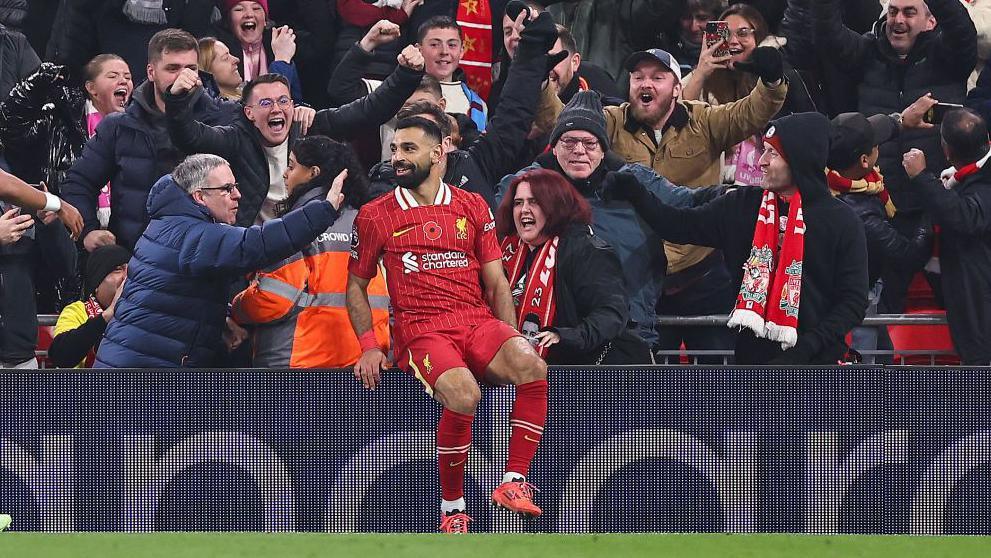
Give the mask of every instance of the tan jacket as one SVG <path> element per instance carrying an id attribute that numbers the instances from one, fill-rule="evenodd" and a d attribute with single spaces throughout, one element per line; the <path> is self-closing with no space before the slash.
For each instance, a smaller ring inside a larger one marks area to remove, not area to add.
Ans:
<path id="1" fill-rule="evenodd" d="M 662 134 L 659 147 L 655 142 L 654 133 L 640 125 L 629 116 L 629 103 L 604 108 L 612 150 L 630 163 L 639 163 L 652 168 L 676 185 L 691 186 L 708 186 L 721 182 L 720 155 L 753 134 L 761 132 L 768 122 L 782 108 L 787 92 L 787 82 L 771 88 L 759 82 L 749 95 L 737 101 L 718 106 L 711 106 L 704 102 L 680 101 L 669 119 L 669 124 Z M 678 272 L 698 263 L 712 252 L 711 248 L 665 243 L 669 274 Z"/>

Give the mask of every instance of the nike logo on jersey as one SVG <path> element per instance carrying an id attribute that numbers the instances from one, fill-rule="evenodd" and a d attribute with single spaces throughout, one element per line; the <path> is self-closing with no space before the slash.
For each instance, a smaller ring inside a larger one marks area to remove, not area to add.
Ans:
<path id="1" fill-rule="evenodd" d="M 395 231 L 392 234 L 393 237 L 399 237 L 406 234 L 416 228 L 416 226 L 414 225 L 409 227 Z"/>

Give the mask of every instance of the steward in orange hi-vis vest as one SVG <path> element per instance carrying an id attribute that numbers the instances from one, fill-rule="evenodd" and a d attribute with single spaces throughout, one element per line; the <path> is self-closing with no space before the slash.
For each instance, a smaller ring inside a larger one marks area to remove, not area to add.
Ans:
<path id="1" fill-rule="evenodd" d="M 349 367 L 356 363 L 362 352 L 347 315 L 345 297 L 352 229 L 358 211 L 348 206 L 332 226 L 301 252 L 255 274 L 250 286 L 235 297 L 232 312 L 235 321 L 242 325 L 255 325 L 253 338 L 254 352 L 253 365 L 257 367 L 326 368 Z M 374 331 L 381 347 L 389 348 L 389 298 L 381 269 L 369 286 L 369 299 L 372 309 Z M 300 198 L 296 205 L 304 204 L 313 196 L 324 195 L 317 190 Z"/>

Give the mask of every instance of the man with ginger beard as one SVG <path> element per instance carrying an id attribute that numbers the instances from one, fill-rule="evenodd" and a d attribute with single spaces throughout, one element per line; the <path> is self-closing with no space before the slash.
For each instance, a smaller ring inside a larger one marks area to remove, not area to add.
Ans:
<path id="1" fill-rule="evenodd" d="M 203 87 L 196 72 L 184 71 L 165 95 L 170 134 L 176 144 L 189 153 L 211 153 L 229 160 L 239 183 L 242 196 L 237 218 L 239 227 L 261 223 L 273 217 L 276 204 L 287 196 L 282 175 L 288 163 L 288 152 L 296 139 L 307 132 L 307 126 L 292 126 L 293 106 L 288 83 L 282 75 L 265 74 L 248 83 L 242 91 L 243 115 L 231 126 L 211 126 L 198 122 L 188 114 L 188 96 Z M 415 47 L 409 46 L 399 56 L 399 65 L 383 85 L 367 96 L 336 109 L 325 109 L 317 112 L 312 125 L 312 132 L 343 140 L 361 131 L 388 121 L 417 87 L 423 75 L 423 59 Z"/>

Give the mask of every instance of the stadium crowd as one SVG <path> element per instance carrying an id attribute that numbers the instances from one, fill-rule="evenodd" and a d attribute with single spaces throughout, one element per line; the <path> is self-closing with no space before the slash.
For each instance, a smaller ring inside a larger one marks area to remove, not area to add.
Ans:
<path id="1" fill-rule="evenodd" d="M 411 248 L 391 268 L 360 257 L 370 241 L 358 237 L 359 224 L 380 234 L 383 197 L 405 209 L 422 205 L 421 192 L 437 193 L 432 205 L 466 204 L 464 217 L 422 225 L 425 241 L 477 239 L 477 257 L 501 261 L 516 328 L 549 364 L 648 364 L 678 350 L 731 351 L 740 364 L 837 364 L 892 346 L 885 326 L 862 326 L 865 315 L 904 313 L 911 283 L 923 272 L 944 309 L 954 349 L 964 364 L 991 365 L 991 170 L 987 119 L 991 110 L 991 0 L 510 0 L 16 0 L 0 2 L 0 356 L 3 368 L 35 368 L 39 314 L 59 314 L 48 356 L 51 366 L 350 368 L 374 351 L 416 370 L 396 320 L 410 308 L 397 309 L 391 273 L 438 276 L 475 264 L 459 252 Z M 729 326 L 657 326 L 657 316 L 730 315 Z M 499 289 L 482 259 L 481 292 L 500 319 Z M 506 376 L 506 383 L 541 382 L 545 372 Z M 398 221 L 389 238 L 400 239 L 410 231 Z M 475 218 L 487 207 L 493 227 Z M 501 244 L 480 245 L 491 232 Z"/>

